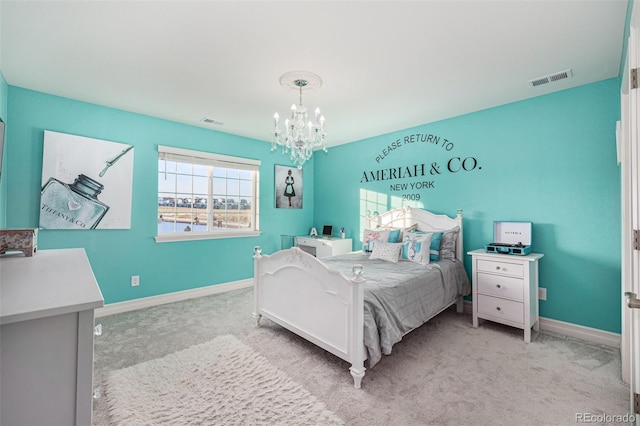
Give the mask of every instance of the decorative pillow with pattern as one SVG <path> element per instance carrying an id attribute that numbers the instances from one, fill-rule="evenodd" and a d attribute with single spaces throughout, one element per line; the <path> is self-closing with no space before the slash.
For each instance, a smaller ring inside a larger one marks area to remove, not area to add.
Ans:
<path id="1" fill-rule="evenodd" d="M 371 252 L 378 241 L 382 242 L 386 242 L 388 241 L 390 230 L 385 230 L 365 229 L 363 233 L 362 246 L 362 250 L 365 252 Z"/>
<path id="2" fill-rule="evenodd" d="M 401 250 L 403 245 L 402 243 L 392 243 L 380 241 L 377 241 L 374 246 L 373 250 L 370 256 L 370 260 L 379 259 L 390 262 L 397 263 L 399 259 Z"/>
<path id="3" fill-rule="evenodd" d="M 437 262 L 440 258 L 440 247 L 442 235 L 442 232 L 434 232 L 431 239 L 430 248 L 430 253 L 429 258 L 430 262 Z M 428 232 L 420 231 L 413 231 L 413 233 L 418 234 L 425 234 Z"/>
<path id="4" fill-rule="evenodd" d="M 402 245 L 401 257 L 402 259 L 425 265 L 430 264 L 430 247 L 433 234 L 431 233 L 407 233 L 404 237 Z"/>

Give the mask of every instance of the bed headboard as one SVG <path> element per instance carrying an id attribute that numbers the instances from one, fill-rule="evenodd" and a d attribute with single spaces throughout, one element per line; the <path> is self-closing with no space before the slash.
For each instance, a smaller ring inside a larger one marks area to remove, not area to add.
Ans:
<path id="1" fill-rule="evenodd" d="M 385 227 L 404 228 L 417 224 L 418 230 L 428 232 L 437 232 L 449 230 L 457 226 L 460 228 L 457 238 L 456 245 L 456 258 L 461 261 L 464 261 L 463 239 L 462 210 L 457 210 L 455 219 L 445 215 L 437 215 L 426 210 L 405 206 L 405 207 L 394 209 L 378 215 L 368 218 L 367 228 Z"/>

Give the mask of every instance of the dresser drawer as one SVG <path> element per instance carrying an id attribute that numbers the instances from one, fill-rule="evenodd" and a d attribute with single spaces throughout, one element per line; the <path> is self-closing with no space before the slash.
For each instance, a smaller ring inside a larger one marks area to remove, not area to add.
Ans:
<path id="1" fill-rule="evenodd" d="M 478 293 L 506 298 L 520 301 L 524 301 L 524 279 L 483 273 L 477 273 L 477 289 Z"/>
<path id="2" fill-rule="evenodd" d="M 490 296 L 482 295 L 478 295 L 478 312 L 479 314 L 493 317 L 498 320 L 500 319 L 513 322 L 520 324 L 524 324 L 524 306 L 522 302 L 517 302 Z"/>
<path id="3" fill-rule="evenodd" d="M 524 272 L 523 263 L 513 263 L 497 260 L 477 259 L 477 270 L 480 272 L 488 272 L 517 277 L 523 277 Z"/>

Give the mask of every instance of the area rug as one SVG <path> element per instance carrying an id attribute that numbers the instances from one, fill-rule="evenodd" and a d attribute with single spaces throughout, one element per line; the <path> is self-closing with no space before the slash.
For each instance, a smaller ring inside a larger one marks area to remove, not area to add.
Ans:
<path id="1" fill-rule="evenodd" d="M 112 425 L 184 425 L 189 424 L 212 425 L 344 425 L 343 421 L 330 411 L 311 394 L 281 371 L 270 364 L 267 359 L 231 335 L 226 335 L 166 356 L 114 371 L 108 375 L 106 395 Z"/>

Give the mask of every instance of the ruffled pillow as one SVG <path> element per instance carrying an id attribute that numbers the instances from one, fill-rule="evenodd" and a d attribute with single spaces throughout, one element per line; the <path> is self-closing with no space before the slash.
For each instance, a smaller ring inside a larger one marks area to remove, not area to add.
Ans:
<path id="1" fill-rule="evenodd" d="M 440 245 L 440 259 L 456 259 L 456 244 L 460 227 L 456 226 L 450 230 L 443 232 Z"/>
<path id="2" fill-rule="evenodd" d="M 400 256 L 400 252 L 403 245 L 402 243 L 392 243 L 379 241 L 375 243 L 375 244 L 372 252 L 370 256 L 370 260 L 379 259 L 394 263 L 398 262 Z"/>

